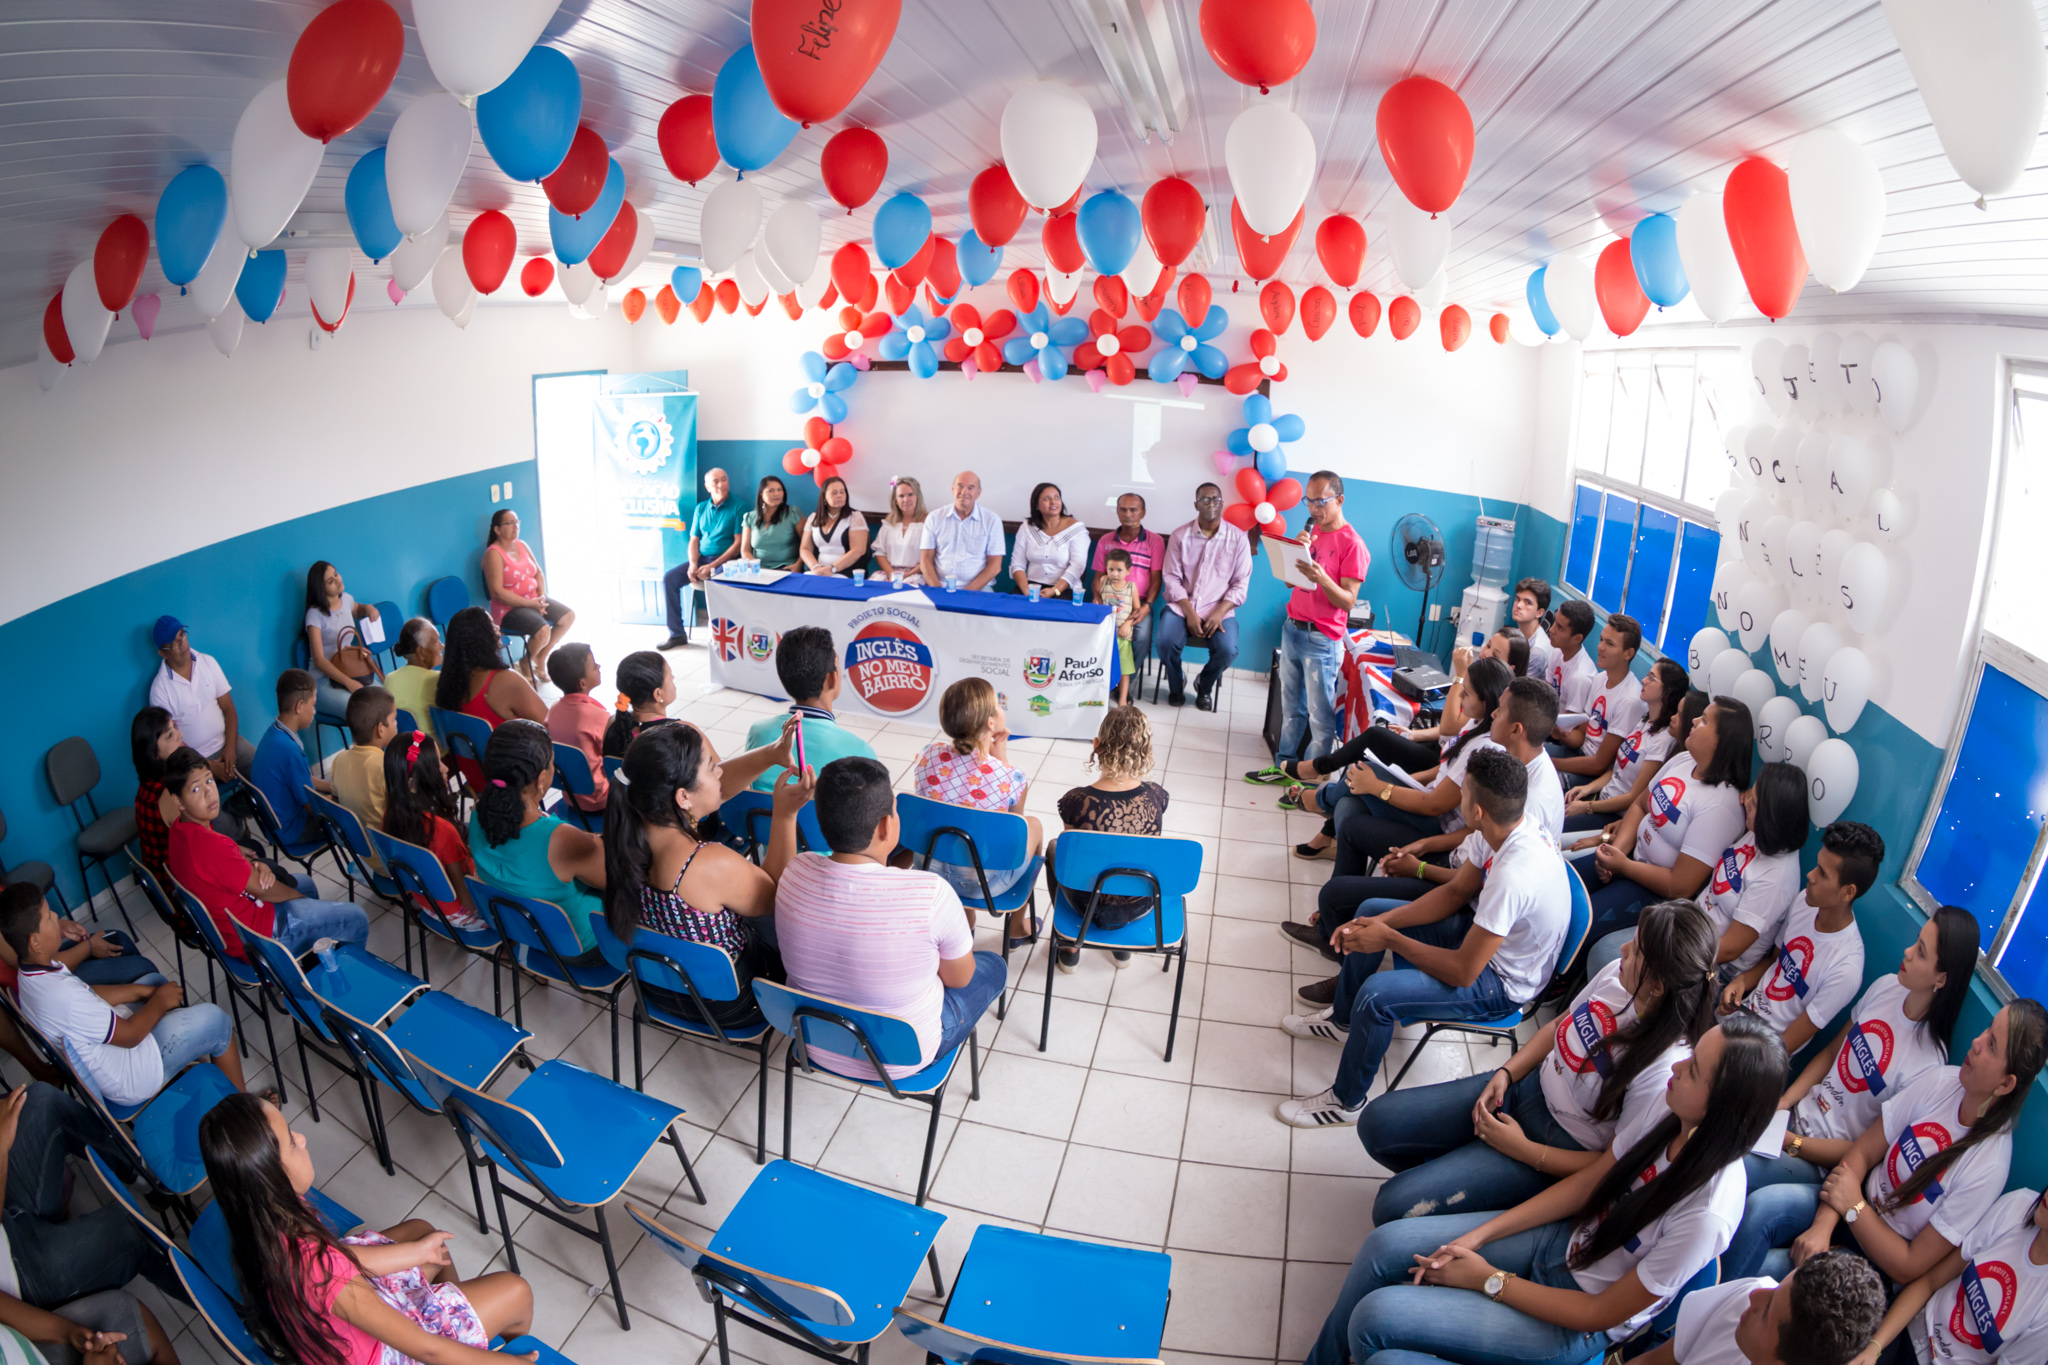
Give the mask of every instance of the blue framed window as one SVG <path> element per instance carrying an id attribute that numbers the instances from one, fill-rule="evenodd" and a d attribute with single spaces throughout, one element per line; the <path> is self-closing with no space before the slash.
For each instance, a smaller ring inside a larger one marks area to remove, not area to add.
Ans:
<path id="1" fill-rule="evenodd" d="M 1712 528 L 1688 521 L 1683 524 L 1678 547 L 1676 571 L 1673 576 L 1663 632 L 1659 639 L 1659 647 L 1666 655 L 1683 658 L 1685 649 L 1693 634 L 1707 623 L 1712 581 L 1719 557 L 1720 533 Z"/>
<path id="2" fill-rule="evenodd" d="M 1640 622 L 1656 623 L 1664 615 L 1681 521 L 1678 516 L 1645 503 L 1640 510 L 1623 610 Z"/>
<path id="3" fill-rule="evenodd" d="M 1582 593 L 1590 591 L 1595 550 L 1598 542 L 1602 493 L 1598 488 L 1582 483 L 1577 486 L 1563 578 L 1566 584 Z"/>
<path id="4" fill-rule="evenodd" d="M 1638 503 L 1613 491 L 1606 495 L 1601 518 L 1601 537 L 1591 598 L 1596 605 L 1608 612 L 1620 611 L 1634 551 Z"/>

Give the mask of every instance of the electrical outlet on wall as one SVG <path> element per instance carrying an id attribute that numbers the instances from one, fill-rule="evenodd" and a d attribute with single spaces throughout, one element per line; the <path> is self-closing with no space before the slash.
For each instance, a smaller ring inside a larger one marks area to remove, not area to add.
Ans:
<path id="1" fill-rule="evenodd" d="M 503 483 L 503 494 L 505 499 L 509 501 L 514 496 L 513 491 L 513 486 L 512 481 L 508 480 Z"/>
<path id="2" fill-rule="evenodd" d="M 1429 611 L 1429 620 L 1433 622 L 1442 620 L 1442 608 L 1441 604 L 1431 604 Z"/>
<path id="3" fill-rule="evenodd" d="M 491 499 L 494 504 L 500 502 L 500 485 L 494 482 L 491 486 Z"/>

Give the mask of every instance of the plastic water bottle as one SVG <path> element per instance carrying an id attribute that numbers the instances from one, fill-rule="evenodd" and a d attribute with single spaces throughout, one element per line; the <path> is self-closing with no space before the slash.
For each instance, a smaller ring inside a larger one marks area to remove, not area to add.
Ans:
<path id="1" fill-rule="evenodd" d="M 337 941 L 327 936 L 315 941 L 314 950 L 326 972 L 333 973 L 338 971 L 338 961 L 336 953 Z"/>

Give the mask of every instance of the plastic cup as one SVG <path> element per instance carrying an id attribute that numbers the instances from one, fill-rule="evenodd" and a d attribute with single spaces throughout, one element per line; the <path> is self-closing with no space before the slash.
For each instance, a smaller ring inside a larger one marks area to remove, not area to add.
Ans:
<path id="1" fill-rule="evenodd" d="M 947 592 L 956 592 L 960 590 L 960 582 L 958 578 L 954 576 L 947 576 L 944 581 L 944 587 Z"/>
<path id="2" fill-rule="evenodd" d="M 1027 587 L 1027 596 L 1030 601 L 1035 603 L 1041 600 L 1041 589 L 1039 585 L 1032 584 Z"/>
<path id="3" fill-rule="evenodd" d="M 338 972 L 338 962 L 336 954 L 337 941 L 330 938 L 320 938 L 314 945 L 315 952 L 327 972 Z"/>
<path id="4" fill-rule="evenodd" d="M 865 569 L 855 569 L 851 571 L 851 576 L 856 585 L 864 585 L 865 579 L 867 575 Z"/>

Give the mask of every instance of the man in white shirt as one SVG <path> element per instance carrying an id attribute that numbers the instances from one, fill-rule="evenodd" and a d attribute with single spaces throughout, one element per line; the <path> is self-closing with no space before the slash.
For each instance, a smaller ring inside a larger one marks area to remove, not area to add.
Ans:
<path id="1" fill-rule="evenodd" d="M 1556 612 L 1549 630 L 1549 637 L 1555 649 L 1543 678 L 1558 692 L 1563 713 L 1582 713 L 1590 700 L 1594 680 L 1600 672 L 1591 654 L 1582 647 L 1595 626 L 1594 612 L 1587 602 L 1575 599 L 1565 602 Z M 1559 757 L 1568 752 L 1560 745 Z"/>
<path id="2" fill-rule="evenodd" d="M 1369 902 L 1332 937 L 1332 946 L 1346 954 L 1332 1007 L 1311 1016 L 1286 1015 L 1280 1027 L 1291 1036 L 1339 1043 L 1344 1052 L 1333 1085 L 1320 1093 L 1281 1102 L 1276 1115 L 1289 1125 L 1312 1128 L 1356 1121 L 1400 1021 L 1420 1016 L 1449 1021 L 1495 1018 L 1535 999 L 1553 974 L 1570 915 L 1569 874 L 1553 840 L 1524 816 L 1529 780 L 1527 766 L 1503 750 L 1487 748 L 1471 755 L 1462 796 L 1464 818 L 1473 831 L 1463 846 L 1464 863 L 1450 881 L 1411 902 Z M 1393 971 L 1377 971 L 1388 949 L 1400 955 Z"/>
<path id="3" fill-rule="evenodd" d="M 920 558 L 922 576 L 926 586 L 941 587 L 951 578 L 962 590 L 978 591 L 990 584 L 1001 570 L 1006 538 L 1001 520 L 993 512 L 978 505 L 982 485 L 976 472 L 963 470 L 952 482 L 952 503 L 927 515 L 924 543 Z"/>
<path id="4" fill-rule="evenodd" d="M 1643 635 L 1638 621 L 1622 613 L 1611 614 L 1599 637 L 1597 668 L 1583 723 L 1558 733 L 1560 741 L 1570 752 L 1555 763 L 1568 785 L 1575 786 L 1611 768 L 1622 741 L 1642 719 L 1646 709 L 1641 700 L 1641 682 L 1631 672 Z"/>
<path id="5" fill-rule="evenodd" d="M 1197 487 L 1195 499 L 1196 519 L 1174 530 L 1168 538 L 1161 577 L 1167 608 L 1158 629 L 1158 656 L 1168 684 L 1170 706 L 1184 705 L 1184 676 L 1181 664 L 1182 650 L 1190 643 L 1208 650 L 1208 659 L 1195 684 L 1197 709 L 1214 710 L 1214 688 L 1238 653 L 1238 624 L 1234 613 L 1247 599 L 1252 569 L 1249 536 L 1222 520 L 1223 495 L 1220 486 L 1210 481 Z"/>
<path id="6" fill-rule="evenodd" d="M 1550 643 L 1547 625 L 1543 618 L 1549 607 L 1552 595 L 1551 585 L 1546 581 L 1531 576 L 1518 582 L 1511 608 L 1512 627 L 1523 637 L 1529 649 L 1526 676 L 1549 680 L 1550 666 L 1556 651 Z"/>
<path id="7" fill-rule="evenodd" d="M 1779 1283 L 1763 1277 L 1742 1279 L 1691 1292 L 1680 1303 L 1673 1338 L 1637 1360 L 1639 1365 L 1847 1365 L 1864 1351 L 1876 1332 L 1887 1307 L 1883 1281 L 1867 1261 L 1850 1250 L 1835 1249 L 1812 1258 Z"/>
<path id="8" fill-rule="evenodd" d="M 1746 1007 L 1782 1033 L 1788 1055 L 1799 1050 L 1856 998 L 1863 986 L 1864 946 L 1853 912 L 1854 902 L 1874 883 L 1884 855 L 1884 842 L 1871 826 L 1841 820 L 1824 830 L 1816 865 L 1807 875 L 1805 892 L 1787 910 L 1775 949 L 1724 987 L 1718 1009 L 1723 1014 Z"/>
<path id="9" fill-rule="evenodd" d="M 172 714 L 187 744 L 208 758 L 217 782 L 226 782 L 249 770 L 255 759 L 254 746 L 240 735 L 236 708 L 227 679 L 214 657 L 192 650 L 186 628 L 174 616 L 160 616 L 153 626 L 153 640 L 162 661 L 149 689 L 150 703 Z"/>

